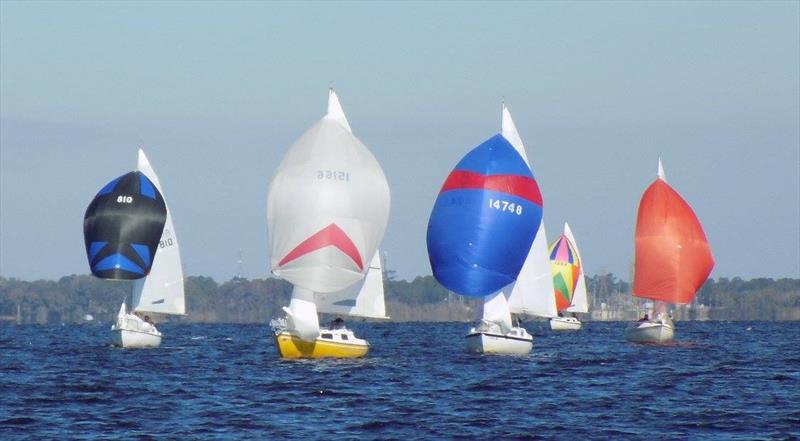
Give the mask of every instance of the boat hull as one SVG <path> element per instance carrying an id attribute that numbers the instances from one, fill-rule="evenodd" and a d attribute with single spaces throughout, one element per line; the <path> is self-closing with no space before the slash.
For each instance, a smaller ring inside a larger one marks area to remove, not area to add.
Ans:
<path id="1" fill-rule="evenodd" d="M 119 315 L 117 321 L 111 328 L 111 341 L 114 346 L 125 348 L 151 348 L 160 346 L 162 339 L 162 334 L 157 330 L 155 326 L 132 314 Z"/>
<path id="2" fill-rule="evenodd" d="M 115 346 L 128 349 L 143 348 L 152 348 L 159 347 L 161 343 L 162 337 L 160 334 L 154 334 L 145 332 L 120 329 L 112 330 L 112 344 Z"/>
<path id="3" fill-rule="evenodd" d="M 281 358 L 291 359 L 304 358 L 316 359 L 317 358 L 358 358 L 366 356 L 370 345 L 364 340 L 356 339 L 347 342 L 330 340 L 319 337 L 314 341 L 303 340 L 287 331 L 282 331 L 275 334 L 276 345 Z M 324 330 L 321 335 L 326 332 Z"/>
<path id="4" fill-rule="evenodd" d="M 674 326 L 668 323 L 650 322 L 643 322 L 634 324 L 626 330 L 626 340 L 638 343 L 662 343 L 671 341 L 674 337 Z"/>
<path id="5" fill-rule="evenodd" d="M 577 318 L 573 317 L 555 317 L 550 319 L 550 326 L 551 330 L 556 331 L 567 331 L 572 330 L 576 331 L 581 329 L 582 324 Z"/>
<path id="6" fill-rule="evenodd" d="M 130 349 L 139 348 L 150 348 L 159 347 L 163 338 L 160 333 L 156 334 L 147 332 L 124 329 L 112 329 L 112 335 L 111 339 L 114 346 Z"/>
<path id="7" fill-rule="evenodd" d="M 533 338 L 523 328 L 512 328 L 512 331 L 507 334 L 502 334 L 476 330 L 473 328 L 466 337 L 467 352 L 488 354 L 511 355 L 526 355 L 532 350 L 533 342 Z M 521 329 L 521 332 L 516 331 Z"/>

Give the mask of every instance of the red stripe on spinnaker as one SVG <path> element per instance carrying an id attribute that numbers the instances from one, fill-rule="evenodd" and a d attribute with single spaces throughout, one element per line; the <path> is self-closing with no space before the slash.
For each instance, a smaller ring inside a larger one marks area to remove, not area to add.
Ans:
<path id="1" fill-rule="evenodd" d="M 542 196 L 537 183 L 534 179 L 528 177 L 516 175 L 484 175 L 475 172 L 459 170 L 454 170 L 448 177 L 439 193 L 451 190 L 462 189 L 483 189 L 502 192 L 516 196 L 525 199 L 541 206 L 542 204 Z"/>
<path id="2" fill-rule="evenodd" d="M 343 230 L 336 225 L 332 223 L 302 242 L 285 256 L 277 265 L 281 266 L 307 254 L 327 246 L 334 246 L 343 252 L 353 260 L 361 271 L 363 269 L 363 265 L 361 257 L 356 246 Z"/>

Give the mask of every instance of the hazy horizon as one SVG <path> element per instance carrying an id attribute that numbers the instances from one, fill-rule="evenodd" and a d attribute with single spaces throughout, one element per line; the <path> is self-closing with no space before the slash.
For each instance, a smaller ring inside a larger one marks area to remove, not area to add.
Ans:
<path id="1" fill-rule="evenodd" d="M 136 167 L 136 150 L 143 147 L 157 173 L 174 219 L 186 274 L 228 280 L 237 274 L 241 249 L 244 278 L 269 277 L 265 202 L 270 179 L 287 148 L 325 112 L 328 87 L 336 89 L 355 135 L 368 146 L 385 170 L 392 194 L 391 215 L 381 250 L 387 252 L 388 266 L 401 280 L 431 274 L 425 243 L 427 220 L 443 179 L 465 153 L 500 130 L 500 101 L 509 105 L 542 191 L 548 242 L 556 240 L 565 220 L 572 226 L 588 274 L 609 273 L 630 281 L 636 209 L 640 195 L 656 176 L 656 160 L 662 154 L 668 182 L 691 204 L 703 224 L 717 264 L 709 277 L 800 278 L 800 2 L 350 3 L 171 2 L 167 3 L 24 2 L 0 1 L 0 276 L 31 280 L 89 273 L 82 233 L 83 212 L 100 186 Z"/>

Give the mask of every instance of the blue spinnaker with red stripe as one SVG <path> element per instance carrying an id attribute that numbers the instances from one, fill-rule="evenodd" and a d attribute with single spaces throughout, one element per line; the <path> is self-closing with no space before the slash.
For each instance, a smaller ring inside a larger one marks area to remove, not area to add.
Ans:
<path id="1" fill-rule="evenodd" d="M 498 134 L 473 149 L 461 160 L 447 178 L 436 200 L 428 225 L 427 246 L 434 277 L 446 288 L 459 294 L 470 296 L 485 296 L 498 291 L 516 280 L 536 235 L 542 216 L 542 197 L 536 181 L 529 167 L 517 151 L 502 135 Z"/>

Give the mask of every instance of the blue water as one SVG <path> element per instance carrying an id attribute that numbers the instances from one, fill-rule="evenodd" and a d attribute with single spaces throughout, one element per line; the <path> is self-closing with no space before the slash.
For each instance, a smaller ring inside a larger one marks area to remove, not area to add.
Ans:
<path id="1" fill-rule="evenodd" d="M 34 326 L 0 326 L 0 439 L 354 439 L 515 439 L 532 437 L 566 439 L 786 439 L 800 438 L 800 323 L 679 322 L 676 342 L 663 346 L 636 345 L 623 341 L 625 323 L 586 323 L 578 333 L 551 333 L 541 321 L 526 325 L 535 336 L 534 351 L 526 357 L 476 356 L 462 351 L 467 325 L 459 323 L 419 324 L 351 323 L 357 334 L 370 340 L 373 348 L 366 359 L 354 360 L 280 361 L 266 325 L 160 325 L 166 339 L 160 349 L 122 350 L 106 345 L 108 325 Z"/>

